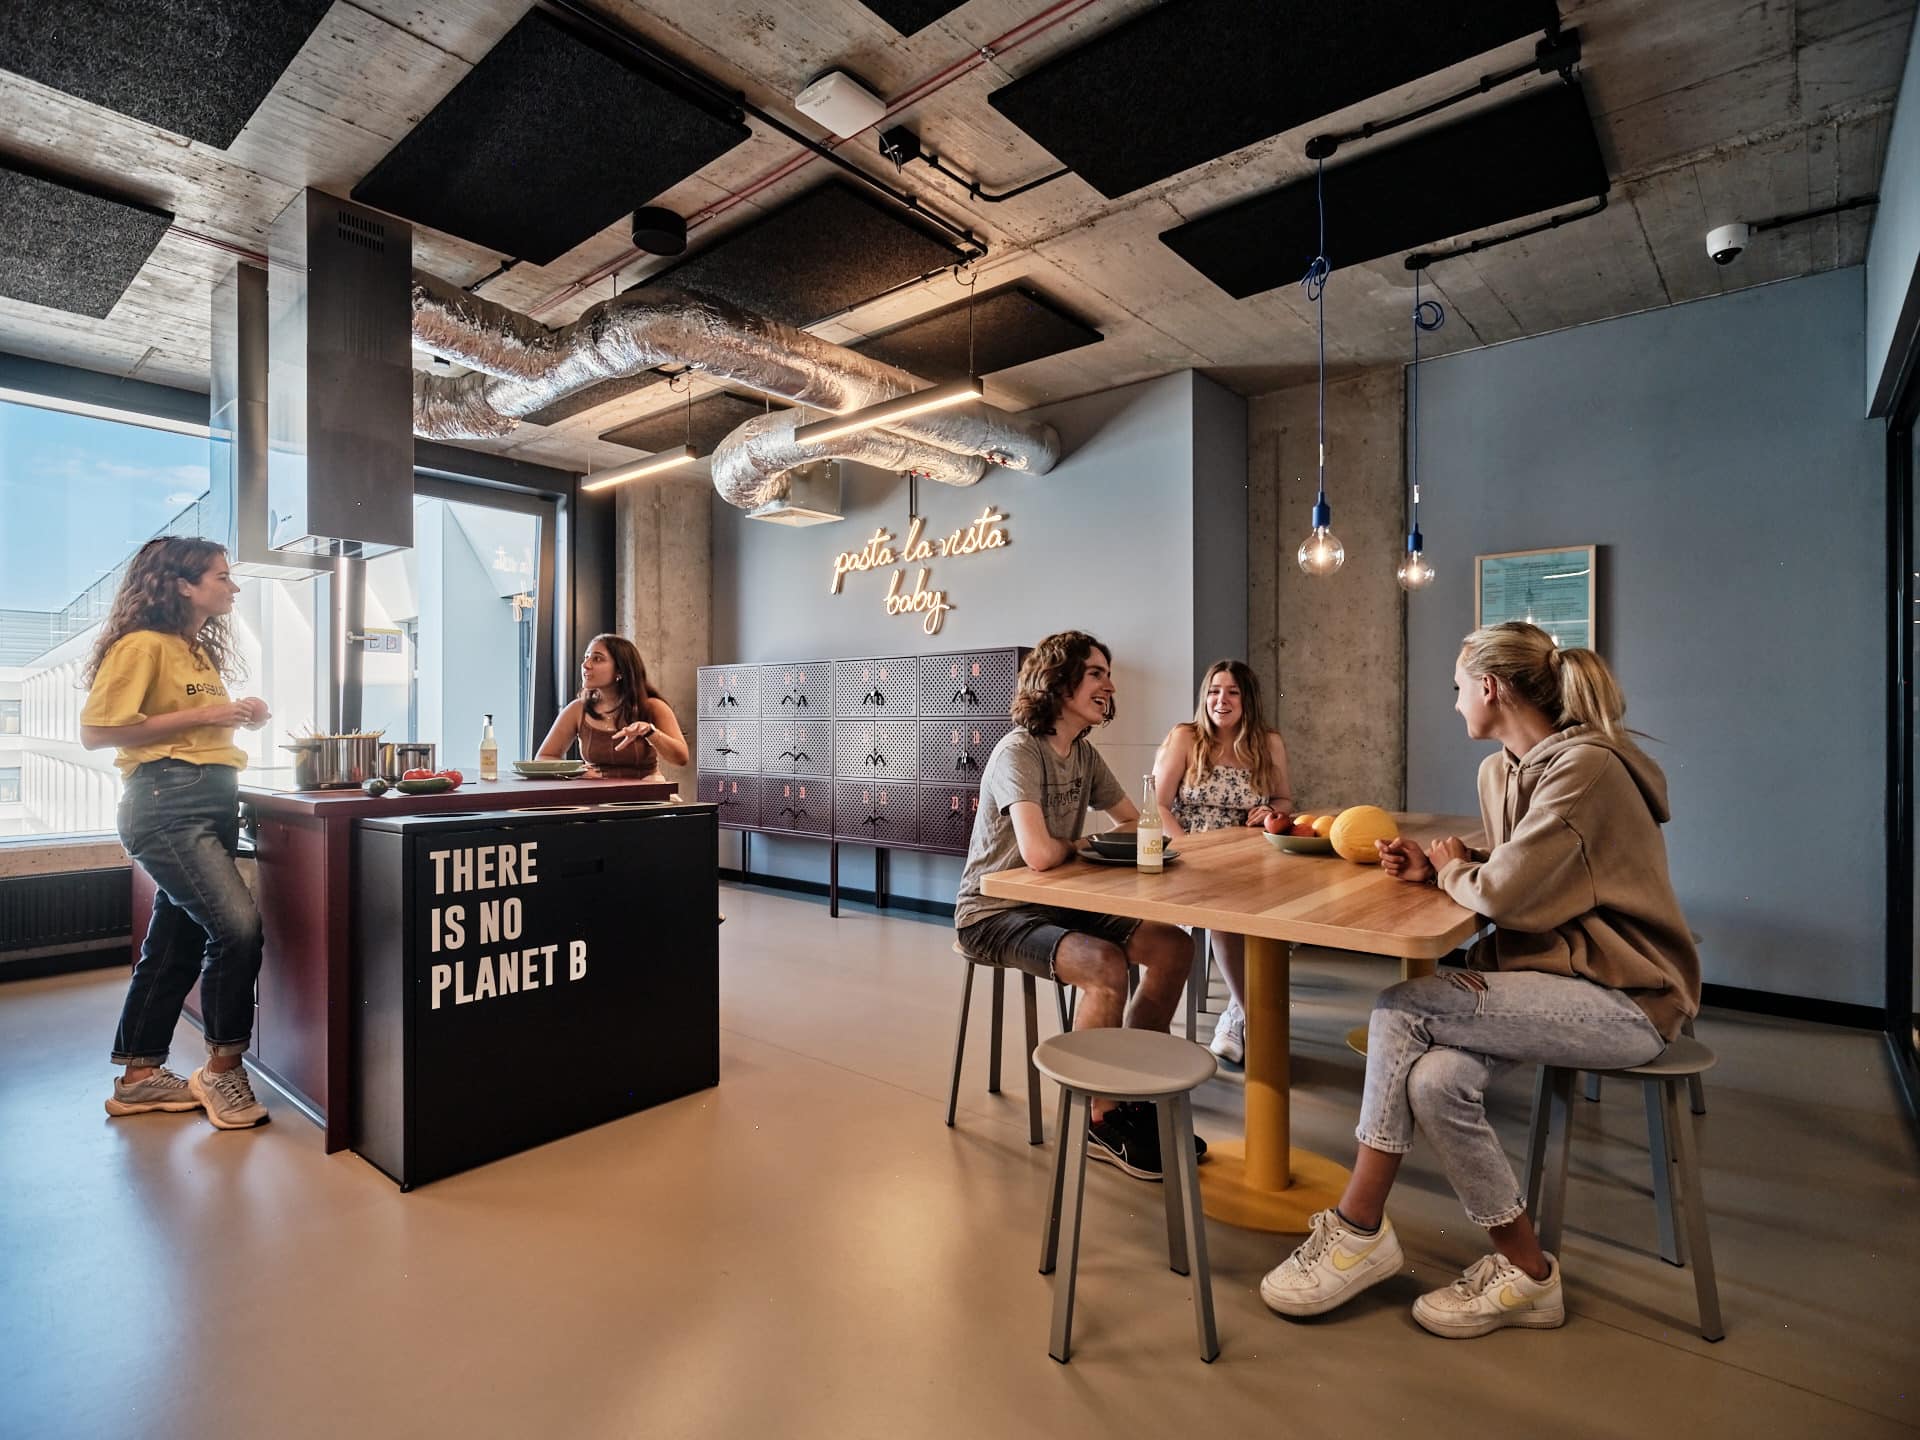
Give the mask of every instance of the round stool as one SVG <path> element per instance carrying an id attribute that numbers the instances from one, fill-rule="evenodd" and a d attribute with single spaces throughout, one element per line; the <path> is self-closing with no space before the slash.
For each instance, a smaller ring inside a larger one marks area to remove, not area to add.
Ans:
<path id="1" fill-rule="evenodd" d="M 1667 1045 L 1662 1054 L 1639 1066 L 1588 1073 L 1642 1082 L 1647 1113 L 1660 1254 L 1669 1263 L 1693 1268 L 1700 1334 L 1711 1342 L 1724 1336 L 1694 1133 L 1680 1102 L 1681 1085 L 1694 1081 L 1716 1063 L 1711 1049 L 1685 1033 Z M 1536 1084 L 1524 1185 L 1528 1212 L 1533 1213 L 1542 1248 L 1557 1252 L 1564 1227 L 1574 1070 L 1542 1065 Z"/>
<path id="2" fill-rule="evenodd" d="M 1193 1136 L 1191 1091 L 1216 1073 L 1215 1058 L 1201 1046 L 1164 1033 L 1120 1028 L 1073 1032 L 1048 1039 L 1035 1049 L 1032 1062 L 1061 1088 L 1050 1204 L 1043 1240 L 1040 1274 L 1052 1274 L 1063 1237 L 1066 1251 L 1066 1272 L 1055 1288 L 1050 1353 L 1060 1363 L 1068 1362 L 1086 1168 L 1091 1097 L 1154 1103 L 1158 1116 L 1170 1268 L 1177 1274 L 1192 1275 L 1196 1329 L 1202 1360 L 1210 1362 L 1219 1355 Z"/>

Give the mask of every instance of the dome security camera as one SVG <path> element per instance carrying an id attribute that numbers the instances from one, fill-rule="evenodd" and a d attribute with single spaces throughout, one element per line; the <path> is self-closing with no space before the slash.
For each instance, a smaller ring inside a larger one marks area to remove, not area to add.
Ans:
<path id="1" fill-rule="evenodd" d="M 1749 242 L 1752 232 L 1751 226 L 1743 221 L 1714 227 L 1707 234 L 1705 243 L 1707 254 L 1718 265 L 1725 266 L 1730 264 L 1741 255 Z"/>

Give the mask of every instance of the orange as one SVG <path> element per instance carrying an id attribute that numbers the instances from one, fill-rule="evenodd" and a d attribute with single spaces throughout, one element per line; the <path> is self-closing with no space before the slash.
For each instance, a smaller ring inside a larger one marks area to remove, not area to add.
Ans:
<path id="1" fill-rule="evenodd" d="M 1315 818 L 1313 823 L 1315 835 L 1325 838 L 1330 835 L 1336 821 L 1337 817 L 1333 815 L 1323 815 Z"/>

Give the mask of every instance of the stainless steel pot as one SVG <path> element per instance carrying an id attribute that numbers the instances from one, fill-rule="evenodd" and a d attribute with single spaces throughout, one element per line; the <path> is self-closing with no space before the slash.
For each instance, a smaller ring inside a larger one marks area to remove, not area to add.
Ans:
<path id="1" fill-rule="evenodd" d="M 431 742 L 383 742 L 379 745 L 376 770 L 380 777 L 390 782 L 398 780 L 409 769 L 436 769 L 436 745 Z"/>
<path id="2" fill-rule="evenodd" d="M 281 746 L 294 754 L 295 787 L 302 790 L 357 787 L 375 775 L 378 733 L 346 735 L 314 735 Z"/>

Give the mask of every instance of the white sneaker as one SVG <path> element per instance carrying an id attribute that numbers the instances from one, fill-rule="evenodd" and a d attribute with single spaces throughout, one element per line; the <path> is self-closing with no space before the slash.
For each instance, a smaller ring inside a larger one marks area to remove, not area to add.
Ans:
<path id="1" fill-rule="evenodd" d="M 1415 1320 L 1429 1332 L 1447 1338 L 1474 1338 L 1507 1326 L 1555 1328 L 1565 1324 L 1560 1265 L 1549 1253 L 1549 1276 L 1538 1282 L 1497 1252 L 1484 1257 L 1465 1270 L 1463 1276 L 1446 1287 L 1421 1296 L 1411 1308 Z"/>
<path id="2" fill-rule="evenodd" d="M 1230 1063 L 1241 1064 L 1244 1060 L 1245 1013 L 1237 1004 L 1230 1002 L 1226 1011 L 1219 1017 L 1214 1034 L 1208 1048 L 1216 1056 Z"/>
<path id="3" fill-rule="evenodd" d="M 1383 1217 L 1379 1231 L 1366 1236 L 1348 1227 L 1334 1209 L 1315 1213 L 1307 1240 L 1262 1280 L 1260 1291 L 1263 1301 L 1278 1314 L 1299 1317 L 1318 1315 L 1334 1309 L 1358 1293 L 1398 1272 L 1404 1257 L 1391 1222 Z"/>

